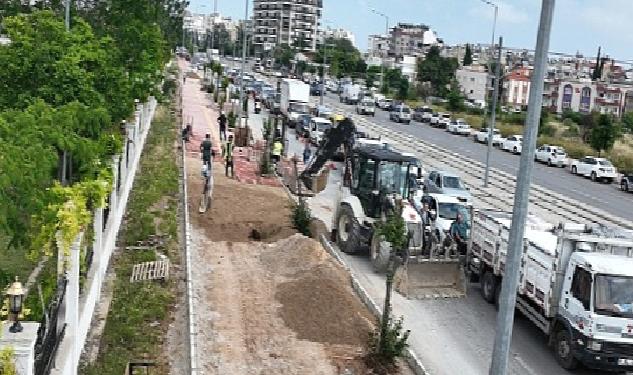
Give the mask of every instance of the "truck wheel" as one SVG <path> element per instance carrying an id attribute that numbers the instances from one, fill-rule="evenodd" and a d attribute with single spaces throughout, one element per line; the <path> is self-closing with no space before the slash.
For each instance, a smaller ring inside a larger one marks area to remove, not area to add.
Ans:
<path id="1" fill-rule="evenodd" d="M 595 172 L 591 172 L 591 176 L 590 176 L 592 181 L 594 182 L 597 181 L 597 176 Z"/>
<path id="2" fill-rule="evenodd" d="M 572 370 L 576 368 L 578 364 L 577 359 L 573 355 L 572 347 L 572 343 L 570 335 L 567 329 L 563 328 L 556 333 L 555 344 L 555 356 L 558 363 L 564 368 L 568 370 Z"/>
<path id="3" fill-rule="evenodd" d="M 518 150 L 516 146 L 513 148 L 513 154 L 518 154 Z"/>
<path id="4" fill-rule="evenodd" d="M 357 252 L 360 246 L 359 233 L 357 232 L 359 229 L 359 225 L 355 217 L 351 208 L 347 205 L 342 205 L 340 208 L 340 212 L 337 221 L 337 244 L 342 251 L 348 254 L 353 254 Z"/>
<path id="5" fill-rule="evenodd" d="M 370 249 L 370 256 L 373 268 L 377 273 L 385 273 L 388 267 L 390 255 L 390 249 L 386 244 L 381 238 L 382 237 L 375 232 L 373 233 Z"/>
<path id="6" fill-rule="evenodd" d="M 548 159 L 547 164 L 550 168 L 551 167 L 553 166 L 551 159 Z"/>
<path id="7" fill-rule="evenodd" d="M 494 303 L 495 299 L 495 294 L 497 287 L 497 281 L 495 277 L 492 272 L 486 271 L 481 279 L 481 291 L 483 299 L 490 303 Z"/>

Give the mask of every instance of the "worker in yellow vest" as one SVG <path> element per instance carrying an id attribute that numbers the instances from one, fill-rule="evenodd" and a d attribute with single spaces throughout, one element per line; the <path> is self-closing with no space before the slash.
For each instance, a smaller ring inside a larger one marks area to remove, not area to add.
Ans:
<path id="1" fill-rule="evenodd" d="M 274 163 L 278 163 L 281 158 L 281 156 L 283 149 L 283 145 L 280 139 L 276 139 L 274 143 L 273 142 L 272 153 L 272 159 Z"/>
<path id="2" fill-rule="evenodd" d="M 233 139 L 233 135 L 229 135 L 228 140 L 223 143 L 222 148 L 222 152 L 223 158 L 225 162 L 225 174 L 228 178 L 228 172 L 230 167 L 231 173 L 231 177 L 234 177 L 233 160 L 233 146 L 234 148 Z"/>

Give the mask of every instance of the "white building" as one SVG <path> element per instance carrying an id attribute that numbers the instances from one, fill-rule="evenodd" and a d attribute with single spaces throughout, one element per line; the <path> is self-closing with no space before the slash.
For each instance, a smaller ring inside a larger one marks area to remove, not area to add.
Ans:
<path id="1" fill-rule="evenodd" d="M 383 57 L 387 56 L 389 52 L 390 46 L 390 37 L 383 35 L 369 35 L 368 40 L 368 50 L 367 52 L 369 56 L 378 57 L 382 56 Z"/>
<path id="2" fill-rule="evenodd" d="M 296 0 L 292 1 L 282 0 L 253 0 L 254 42 L 255 50 L 259 53 L 270 50 L 278 45 L 285 44 L 297 46 L 303 51 L 315 51 L 316 47 L 322 9 L 322 0 Z"/>
<path id="3" fill-rule="evenodd" d="M 522 67 L 512 71 L 505 77 L 504 88 L 504 101 L 506 105 L 518 107 L 527 106 L 529 95 L 530 85 L 531 67 Z"/>
<path id="4" fill-rule="evenodd" d="M 395 27 L 391 28 L 389 32 L 390 39 L 389 54 L 399 57 L 406 56 L 422 56 L 429 47 L 435 45 L 442 46 L 443 42 L 429 26 L 421 24 L 398 23 Z"/>
<path id="5" fill-rule="evenodd" d="M 485 101 L 486 97 L 486 86 L 488 78 L 488 75 L 483 66 L 472 65 L 474 66 L 464 67 L 456 70 L 456 79 L 460 87 L 462 94 L 468 99 L 474 101 Z"/>
<path id="6" fill-rule="evenodd" d="M 414 82 L 417 74 L 416 70 L 417 58 L 416 56 L 403 56 L 402 60 L 400 61 L 399 66 L 402 75 L 408 77 L 410 82 Z"/>
<path id="7" fill-rule="evenodd" d="M 351 31 L 341 28 L 333 29 L 328 27 L 324 30 L 323 31 L 323 36 L 326 38 L 342 39 L 346 39 L 350 41 L 352 45 L 356 46 L 355 45 L 355 36 Z"/>

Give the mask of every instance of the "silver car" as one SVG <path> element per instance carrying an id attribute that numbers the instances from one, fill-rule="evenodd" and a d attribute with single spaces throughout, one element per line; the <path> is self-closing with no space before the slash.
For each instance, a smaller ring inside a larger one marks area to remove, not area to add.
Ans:
<path id="1" fill-rule="evenodd" d="M 435 193 L 448 195 L 456 197 L 459 201 L 469 205 L 472 205 L 472 195 L 469 190 L 464 184 L 459 176 L 453 173 L 445 171 L 439 171 L 435 170 L 430 172 L 427 176 L 424 183 L 424 190 L 428 193 Z"/>

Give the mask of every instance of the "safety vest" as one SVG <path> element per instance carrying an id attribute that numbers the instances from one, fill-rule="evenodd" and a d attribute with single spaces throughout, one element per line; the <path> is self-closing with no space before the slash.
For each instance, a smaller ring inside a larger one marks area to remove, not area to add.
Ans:
<path id="1" fill-rule="evenodd" d="M 273 145 L 272 154 L 276 156 L 280 156 L 282 152 L 283 146 L 281 143 L 282 142 L 275 142 Z"/>
<path id="2" fill-rule="evenodd" d="M 231 161 L 232 159 L 233 142 L 231 141 L 226 141 L 224 147 L 224 152 L 225 160 L 227 161 Z"/>

